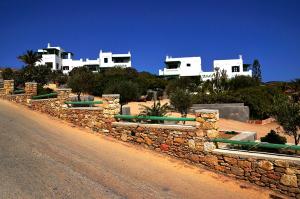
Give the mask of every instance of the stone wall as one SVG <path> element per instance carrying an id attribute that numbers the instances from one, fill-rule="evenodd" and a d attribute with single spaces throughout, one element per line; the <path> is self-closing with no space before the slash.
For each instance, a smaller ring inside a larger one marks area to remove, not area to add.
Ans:
<path id="1" fill-rule="evenodd" d="M 122 141 L 140 145 L 152 150 L 170 155 L 198 165 L 204 165 L 215 171 L 220 172 L 235 178 L 253 183 L 282 193 L 290 197 L 300 198 L 300 162 L 299 158 L 292 158 L 277 156 L 272 157 L 255 153 L 249 153 L 216 149 L 214 144 L 209 140 L 219 136 L 218 126 L 216 125 L 219 118 L 219 112 L 216 110 L 199 110 L 195 112 L 196 122 L 196 126 L 180 125 L 146 124 L 138 123 L 117 122 L 114 118 L 114 114 L 119 114 L 120 109 L 119 100 L 120 95 L 103 95 L 103 107 L 68 108 L 63 102 L 68 100 L 71 90 L 69 89 L 62 89 L 58 91 L 58 97 L 56 98 L 35 100 L 27 99 L 27 95 L 13 95 L 5 94 L 5 99 L 19 103 L 23 103 L 26 99 L 26 105 L 33 110 L 45 113 L 49 115 L 71 123 L 75 126 L 86 128 L 113 137 Z"/>
<path id="2" fill-rule="evenodd" d="M 3 83 L 4 87 L 2 88 L 4 88 L 4 92 L 6 95 L 13 94 L 14 88 L 14 80 L 4 80 Z"/>
<path id="3" fill-rule="evenodd" d="M 120 100 L 120 95 L 118 94 L 103 94 L 102 96 L 104 111 L 103 113 L 105 117 L 109 118 L 113 118 L 115 114 L 116 115 L 120 113 L 120 111 L 121 107 L 119 102 Z"/>
<path id="4" fill-rule="evenodd" d="M 25 87 L 24 91 L 25 89 L 25 94 L 29 96 L 30 96 L 29 98 L 32 96 L 36 96 L 37 94 L 37 83 L 33 82 L 27 82 L 25 83 Z"/>

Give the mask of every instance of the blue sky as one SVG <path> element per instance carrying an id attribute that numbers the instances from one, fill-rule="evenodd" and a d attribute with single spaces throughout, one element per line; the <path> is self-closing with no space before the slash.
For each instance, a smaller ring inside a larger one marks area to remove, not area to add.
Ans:
<path id="1" fill-rule="evenodd" d="M 203 71 L 212 71 L 212 64 L 214 59 L 223 59 L 238 58 L 238 54 L 242 54 L 246 63 L 252 63 L 256 57 L 262 65 L 263 81 L 280 80 L 289 80 L 300 77 L 300 0 L 223 0 L 191 1 L 187 0 L 181 1 L 157 0 L 145 1 L 140 0 L 124 1 L 113 0 L 115 1 L 86 0 L 82 1 L 70 0 L 42 0 L 0 0 L 0 66 L 10 66 L 19 67 L 23 65 L 15 58 L 28 49 L 36 50 L 46 46 L 48 42 L 62 47 L 66 50 L 74 52 L 76 58 L 97 58 L 100 49 L 117 53 L 131 51 L 132 55 L 133 66 L 140 71 L 144 70 L 158 74 L 158 69 L 162 68 L 165 56 L 201 56 Z"/>

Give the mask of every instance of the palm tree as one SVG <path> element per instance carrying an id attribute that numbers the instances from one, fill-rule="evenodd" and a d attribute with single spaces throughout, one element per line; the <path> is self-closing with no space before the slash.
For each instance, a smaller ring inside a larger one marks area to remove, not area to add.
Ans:
<path id="1" fill-rule="evenodd" d="M 28 66 L 34 66 L 36 62 L 40 61 L 42 57 L 38 53 L 33 51 L 34 50 L 26 50 L 28 51 L 24 54 L 17 57 L 17 59 L 18 59 L 24 63 Z"/>

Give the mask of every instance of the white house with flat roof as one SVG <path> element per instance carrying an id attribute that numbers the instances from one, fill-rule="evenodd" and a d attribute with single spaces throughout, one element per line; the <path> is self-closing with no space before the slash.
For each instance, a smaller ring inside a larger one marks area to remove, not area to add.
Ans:
<path id="1" fill-rule="evenodd" d="M 131 67 L 131 56 L 130 52 L 123 54 L 114 54 L 111 52 L 104 52 L 100 49 L 99 58 L 95 59 L 79 59 L 77 60 L 73 59 L 73 53 L 65 51 L 60 47 L 56 47 L 52 46 L 48 43 L 47 48 L 42 49 L 38 49 L 38 52 L 42 57 L 41 61 L 35 64 L 42 64 L 50 66 L 54 70 L 61 70 L 64 74 L 68 74 L 73 68 L 87 66 L 92 72 L 97 72 L 102 69 L 114 67 L 121 67 L 125 68 L 127 67 Z"/>
<path id="2" fill-rule="evenodd" d="M 214 60 L 213 65 L 214 70 L 210 72 L 206 72 L 202 71 L 201 64 L 201 57 L 186 57 L 178 58 L 166 57 L 164 70 L 159 70 L 159 76 L 177 76 L 181 77 L 188 76 L 201 76 L 203 81 L 210 80 L 214 77 L 216 70 L 220 71 L 225 70 L 228 78 L 232 78 L 239 75 L 252 76 L 252 71 L 248 69 L 249 64 L 244 64 L 243 61 L 241 54 L 238 59 L 218 60 Z"/>
<path id="3" fill-rule="evenodd" d="M 166 56 L 164 69 L 160 70 L 159 71 L 159 75 L 162 76 L 200 76 L 201 72 L 202 72 L 201 67 L 201 58 L 199 57 L 187 57 L 175 58 L 167 56 Z"/>

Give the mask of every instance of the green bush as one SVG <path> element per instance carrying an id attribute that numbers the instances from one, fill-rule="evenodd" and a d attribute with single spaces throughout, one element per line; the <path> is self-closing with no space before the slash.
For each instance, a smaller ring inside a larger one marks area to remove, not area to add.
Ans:
<path id="1" fill-rule="evenodd" d="M 141 111 L 140 115 L 147 116 L 165 116 L 167 114 L 170 109 L 168 103 L 161 105 L 160 101 L 154 101 L 153 105 L 149 107 L 150 106 L 143 105 L 139 105 L 141 106 L 143 110 Z M 164 121 L 154 120 L 150 122 L 153 123 L 161 123 Z"/>
<path id="2" fill-rule="evenodd" d="M 261 142 L 266 142 L 276 144 L 285 144 L 287 143 L 287 139 L 283 136 L 280 136 L 276 131 L 272 130 L 264 137 L 261 137 Z"/>
<path id="3" fill-rule="evenodd" d="M 37 87 L 37 95 L 42 95 L 51 93 L 55 92 L 51 89 L 49 88 L 42 88 L 44 87 L 40 84 L 38 84 Z"/>
<path id="4" fill-rule="evenodd" d="M 188 109 L 191 107 L 192 103 L 192 98 L 191 94 L 187 91 L 182 89 L 177 88 L 175 91 L 176 92 L 171 93 L 170 98 L 170 102 L 171 104 L 175 109 L 176 110 L 181 113 L 182 117 L 186 117 L 188 112 Z"/>
<path id="5" fill-rule="evenodd" d="M 120 104 L 123 105 L 131 101 L 135 101 L 139 99 L 140 97 L 138 84 L 131 81 L 127 81 L 123 80 L 124 81 L 110 82 L 108 86 L 104 91 L 105 94 L 120 94 Z"/>

